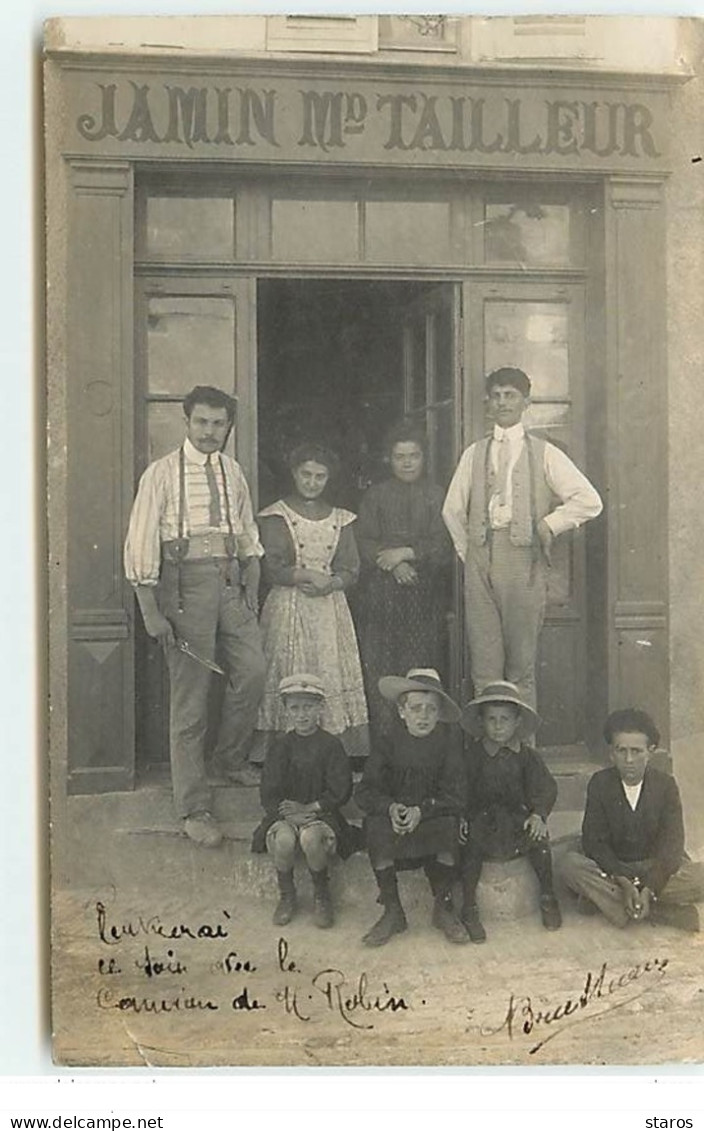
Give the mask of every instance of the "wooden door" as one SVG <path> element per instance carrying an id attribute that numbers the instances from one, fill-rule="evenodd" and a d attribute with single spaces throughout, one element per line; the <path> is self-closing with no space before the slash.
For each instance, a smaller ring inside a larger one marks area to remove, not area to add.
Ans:
<path id="1" fill-rule="evenodd" d="M 147 464 L 181 445 L 184 436 L 183 397 L 196 385 L 213 385 L 237 398 L 236 422 L 225 449 L 239 460 L 252 488 L 256 462 L 256 300 L 254 279 L 182 279 L 153 275 L 139 280 L 136 317 L 138 373 L 135 403 L 136 443 L 135 485 Z M 139 767 L 169 760 L 168 715 L 168 678 L 160 648 L 147 636 L 136 613 L 136 746 Z"/>
<path id="2" fill-rule="evenodd" d="M 433 480 L 444 488 L 448 486 L 461 451 L 462 427 L 462 284 L 430 284 L 424 293 L 409 305 L 403 320 L 404 409 L 407 416 L 417 418 L 425 430 L 428 440 L 428 473 Z M 462 588 L 458 566 L 454 565 L 451 582 L 451 607 L 447 622 L 448 665 L 450 686 L 455 697 L 463 697 L 465 681 L 462 638 Z"/>
<path id="3" fill-rule="evenodd" d="M 532 380 L 532 401 L 523 420 L 528 430 L 564 449 L 576 465 L 589 474 L 586 446 L 584 351 L 584 296 L 581 284 L 550 285 L 516 282 L 470 284 L 467 337 L 470 360 L 467 369 L 467 399 L 470 404 L 467 443 L 486 434 L 493 427 L 485 412 L 484 376 L 503 365 L 523 368 Z M 543 721 L 541 745 L 570 747 L 585 741 L 585 711 L 587 695 L 587 646 L 585 529 L 564 534 L 556 541 L 548 590 L 548 609 L 539 647 L 537 688 L 539 708 Z"/>

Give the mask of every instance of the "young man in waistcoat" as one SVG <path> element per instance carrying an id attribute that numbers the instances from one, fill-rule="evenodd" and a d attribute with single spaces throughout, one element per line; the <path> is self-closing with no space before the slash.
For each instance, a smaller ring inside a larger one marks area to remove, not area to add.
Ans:
<path id="1" fill-rule="evenodd" d="M 554 538 L 598 515 L 602 508 L 601 498 L 586 478 L 559 448 L 526 432 L 521 419 L 530 401 L 531 385 L 528 376 L 520 369 L 507 367 L 491 372 L 486 381 L 487 398 L 494 421 L 493 432 L 464 450 L 446 496 L 442 515 L 464 567 L 467 633 L 475 695 L 497 680 L 508 680 L 518 687 L 522 700 L 536 708 L 535 670 L 538 639 L 544 618 L 548 575 Z"/>
<path id="2" fill-rule="evenodd" d="M 147 633 L 163 646 L 170 676 L 170 755 L 174 803 L 187 836 L 201 846 L 216 847 L 223 835 L 210 810 L 211 797 L 205 766 L 208 697 L 217 640 L 224 657 L 227 681 L 214 760 L 229 779 L 246 786 L 259 783 L 246 761 L 246 747 L 252 733 L 263 689 L 265 666 L 258 622 L 259 559 L 263 552 L 254 518 L 248 485 L 239 464 L 222 450 L 233 423 L 236 402 L 221 389 L 199 385 L 184 398 L 185 436 L 181 447 L 149 465 L 141 478 L 131 515 L 124 553 L 125 574 L 134 587 Z"/>

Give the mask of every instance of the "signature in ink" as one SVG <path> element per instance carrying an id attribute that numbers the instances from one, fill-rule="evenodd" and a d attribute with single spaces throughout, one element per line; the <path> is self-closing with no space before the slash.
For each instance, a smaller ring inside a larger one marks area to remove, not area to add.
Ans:
<path id="1" fill-rule="evenodd" d="M 603 962 L 598 972 L 587 971 L 581 991 L 548 1008 L 537 1008 L 531 995 L 510 994 L 506 1014 L 498 1027 L 481 1026 L 479 1031 L 482 1036 L 494 1036 L 505 1031 L 509 1038 L 539 1036 L 537 1043 L 530 1047 L 529 1052 L 533 1056 L 550 1040 L 565 1030 L 567 1024 L 571 1024 L 630 1003 L 652 988 L 664 975 L 669 963 L 667 958 L 656 957 L 635 965 L 622 973 L 609 976 L 608 962 Z M 634 987 L 641 982 L 638 994 L 622 998 L 622 992 Z M 597 1014 L 593 1008 L 600 1003 L 607 1005 Z M 544 1036 L 550 1026 L 559 1026 Z"/>

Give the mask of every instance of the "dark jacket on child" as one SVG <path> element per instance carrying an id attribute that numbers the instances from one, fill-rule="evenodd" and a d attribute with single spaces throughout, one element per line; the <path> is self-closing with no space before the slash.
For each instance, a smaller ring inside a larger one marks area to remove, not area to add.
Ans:
<path id="1" fill-rule="evenodd" d="M 281 818 L 278 809 L 281 802 L 287 798 L 307 805 L 317 800 L 322 808 L 316 818 L 325 822 L 336 833 L 338 854 L 344 859 L 359 846 L 359 830 L 348 824 L 340 810 L 352 796 L 352 776 L 349 760 L 340 739 L 319 727 L 312 735 L 301 736 L 292 731 L 277 736 L 266 758 L 260 785 L 260 796 L 265 815 L 253 835 L 252 852 L 266 852 L 266 835 L 271 826 Z"/>
<path id="2" fill-rule="evenodd" d="M 443 852 L 456 853 L 458 822 L 465 790 L 463 764 L 451 731 L 447 724 L 439 723 L 428 736 L 412 737 L 399 720 L 395 720 L 391 734 L 378 739 L 365 767 L 363 779 L 355 794 L 355 800 L 367 816 L 365 823 L 366 840 L 371 855 L 395 859 L 417 859 Z M 411 807 L 418 806 L 421 811 L 421 822 L 413 833 L 402 836 L 393 833 L 388 813 L 392 801 Z"/>
<path id="3" fill-rule="evenodd" d="M 465 812 L 469 825 L 469 838 L 473 848 L 487 859 L 505 860 L 524 853 L 531 847 L 523 826 L 526 819 L 533 812 L 546 819 L 557 799 L 557 786 L 555 780 L 536 750 L 527 744 L 515 742 L 501 747 L 486 738 L 473 740 L 466 749 L 465 762 L 467 779 Z"/>
<path id="4" fill-rule="evenodd" d="M 582 832 L 583 851 L 608 875 L 625 875 L 631 879 L 638 875 L 655 894 L 661 891 L 670 877 L 677 871 L 685 857 L 684 825 L 679 789 L 674 778 L 648 765 L 635 810 L 631 808 L 623 788 L 620 776 L 615 766 L 594 773 L 589 783 Z M 628 867 L 629 862 L 649 861 L 645 871 Z"/>

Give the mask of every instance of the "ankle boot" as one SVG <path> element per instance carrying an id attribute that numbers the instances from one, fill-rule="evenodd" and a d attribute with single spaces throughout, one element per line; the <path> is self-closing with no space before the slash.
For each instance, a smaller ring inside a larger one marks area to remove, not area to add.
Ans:
<path id="1" fill-rule="evenodd" d="M 473 943 L 480 944 L 486 941 L 486 931 L 480 919 L 478 909 L 475 902 L 469 903 L 465 902 L 461 912 L 461 919 L 466 929 L 470 939 Z"/>
<path id="2" fill-rule="evenodd" d="M 272 922 L 278 926 L 285 926 L 294 918 L 297 908 L 296 893 L 294 883 L 294 874 L 292 870 L 285 872 L 277 872 L 277 876 L 280 894 L 280 899 L 274 912 Z"/>
<path id="3" fill-rule="evenodd" d="M 314 889 L 313 919 L 316 926 L 323 929 L 331 927 L 334 922 L 334 915 L 329 886 L 328 869 L 317 871 L 310 870 Z"/>
<path id="4" fill-rule="evenodd" d="M 392 938 L 394 934 L 401 933 L 407 929 L 407 920 L 399 899 L 397 881 L 395 868 L 392 867 L 375 872 L 380 893 L 379 900 L 384 906 L 384 911 L 381 917 L 363 937 L 362 941 L 366 946 L 377 947 L 384 945 Z"/>
<path id="5" fill-rule="evenodd" d="M 468 940 L 467 932 L 457 916 L 454 909 L 451 890 L 455 872 L 454 868 L 436 861 L 431 861 L 424 868 L 434 896 L 434 903 L 432 917 L 432 925 L 443 933 L 447 940 L 455 944 L 465 944 Z"/>

